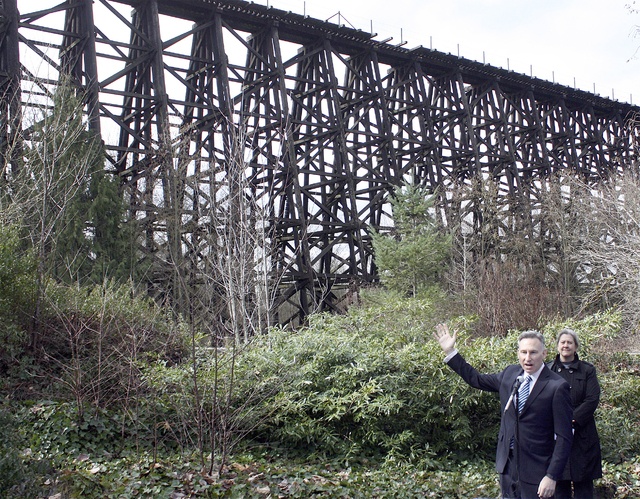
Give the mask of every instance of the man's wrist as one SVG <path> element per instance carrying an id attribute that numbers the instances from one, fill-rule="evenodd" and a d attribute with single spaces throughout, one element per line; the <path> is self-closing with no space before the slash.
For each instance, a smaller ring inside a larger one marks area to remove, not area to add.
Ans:
<path id="1" fill-rule="evenodd" d="M 458 350 L 455 348 L 448 353 L 446 355 L 444 362 L 447 363 L 458 353 Z"/>

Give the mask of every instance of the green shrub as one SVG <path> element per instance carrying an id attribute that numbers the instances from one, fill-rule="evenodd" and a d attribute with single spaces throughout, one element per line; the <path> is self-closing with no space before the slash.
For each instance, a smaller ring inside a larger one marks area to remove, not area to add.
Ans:
<path id="1" fill-rule="evenodd" d="M 43 402 L 26 406 L 17 414 L 31 452 L 33 460 L 48 460 L 55 464 L 64 464 L 68 460 L 74 460 L 83 455 L 97 455 L 101 454 L 116 455 L 134 451 L 140 448 L 152 448 L 150 434 L 141 436 L 139 427 L 118 412 L 98 409 L 78 415 L 78 410 L 74 403 Z"/>
<path id="2" fill-rule="evenodd" d="M 352 310 L 345 316 L 313 315 L 307 327 L 297 332 L 274 330 L 243 348 L 195 349 L 196 357 L 184 363 L 143 356 L 134 364 L 140 375 L 135 406 L 80 412 L 74 403 L 37 403 L 17 413 L 17 426 L 29 437 L 28 467 L 15 469 L 27 476 L 39 467 L 56 466 L 49 495 L 62 492 L 70 497 L 160 497 L 175 491 L 194 494 L 197 486 L 203 497 L 262 497 L 268 491 L 288 497 L 492 497 L 498 493 L 492 463 L 500 416 L 497 395 L 471 389 L 443 363 L 443 354 L 431 334 L 436 320 L 430 300 L 396 298 Z M 610 367 L 599 372 L 603 395 L 597 416 L 606 460 L 631 462 L 640 450 L 634 424 L 639 418 L 638 364 L 632 356 L 609 353 Z M 504 337 L 471 337 L 472 324 L 462 318 L 448 322 L 458 333 L 458 349 L 482 372 L 495 372 L 516 361 L 517 330 Z M 616 316 L 612 312 L 569 324 L 581 333 L 585 361 L 603 355 L 595 344 L 615 335 Z M 243 465 L 227 455 L 227 466 L 219 466 L 219 477 L 208 470 L 223 444 L 227 453 L 242 440 L 242 449 L 265 450 L 262 464 Z M 614 467 L 609 465 L 601 486 L 611 488 L 638 474 L 624 462 Z M 554 333 L 560 325 L 550 323 L 545 330 L 551 359 Z M 23 443 L 11 444 L 13 455 L 22 455 Z M 627 484 L 628 497 L 637 492 L 637 485 Z M 326 467 L 307 464 L 312 462 L 326 463 Z"/>
<path id="3" fill-rule="evenodd" d="M 307 328 L 297 333 L 278 331 L 256 341 L 238 360 L 236 372 L 260 373 L 259 377 L 243 376 L 250 383 L 236 385 L 237 400 L 248 400 L 248 390 L 258 382 L 273 383 L 273 396 L 266 396 L 260 403 L 273 410 L 255 435 L 266 442 L 277 442 L 282 446 L 331 455 L 365 453 L 400 456 L 408 460 L 453 453 L 461 457 L 472 455 L 492 456 L 499 424 L 498 395 L 473 390 L 443 364 L 443 353 L 431 335 L 433 321 L 430 301 L 397 298 L 386 303 L 352 310 L 345 316 L 318 315 L 312 317 Z M 636 371 L 602 370 L 599 374 L 603 392 L 601 406 L 597 414 L 605 457 L 617 460 L 640 453 L 639 439 L 631 421 L 637 420 L 640 392 Z M 498 372 L 508 364 L 517 362 L 517 330 L 504 337 L 471 337 L 464 332 L 472 329 L 470 323 L 452 321 L 451 326 L 459 329 L 458 347 L 469 362 L 483 372 Z M 555 354 L 555 333 L 568 325 L 580 332 L 582 357 L 597 362 L 596 346 L 602 341 L 614 338 L 619 328 L 619 315 L 612 311 L 569 322 L 551 323 L 545 328 L 550 361 Z"/>
<path id="4" fill-rule="evenodd" d="M 397 298 L 382 305 L 354 309 L 346 316 L 318 315 L 312 317 L 308 326 L 298 333 L 277 330 L 257 339 L 245 349 L 199 350 L 195 361 L 181 366 L 169 366 L 163 361 L 145 369 L 144 383 L 152 392 L 149 398 L 158 415 L 183 443 L 195 439 L 197 431 L 206 432 L 205 439 L 215 436 L 207 432 L 234 434 L 230 439 L 236 441 L 247 434 L 264 443 L 325 455 L 351 456 L 360 454 L 392 456 L 400 460 L 429 459 L 452 450 L 467 455 L 493 452 L 499 414 L 496 396 L 476 392 L 464 385 L 443 363 L 440 348 L 432 338 L 433 322 L 431 301 Z M 486 348 L 495 348 L 488 339 Z M 207 423 L 198 429 L 198 421 Z M 193 376 L 194 363 L 198 368 Z"/>
<path id="5" fill-rule="evenodd" d="M 640 455 L 637 455 L 623 463 L 613 464 L 605 462 L 603 466 L 603 475 L 602 479 L 597 480 L 595 484 L 596 493 L 600 494 L 595 496 L 605 499 L 611 498 L 628 499 L 637 499 L 640 495 Z"/>
<path id="6" fill-rule="evenodd" d="M 610 367 L 607 360 L 602 359 L 602 353 L 597 350 L 603 342 L 614 341 L 619 334 L 622 326 L 622 319 L 618 311 L 613 309 L 602 312 L 598 312 L 580 319 L 573 319 L 549 322 L 543 329 L 549 353 L 548 360 L 552 360 L 556 355 L 556 337 L 560 330 L 566 327 L 573 329 L 578 333 L 580 340 L 579 355 L 581 359 L 593 363 L 598 370 L 598 374 L 608 371 Z"/>
<path id="7" fill-rule="evenodd" d="M 369 300 L 370 306 L 351 309 L 346 316 L 313 315 L 307 327 L 295 333 L 278 329 L 256 339 L 246 349 L 207 351 L 200 349 L 196 360 L 197 376 L 193 377 L 193 362 L 185 366 L 159 364 L 145 371 L 145 382 L 154 389 L 153 399 L 159 415 L 168 427 L 179 429 L 181 443 L 194 438 L 195 423 L 202 414 L 222 414 L 227 418 L 224 429 L 210 419 L 207 431 L 233 431 L 237 441 L 249 434 L 258 442 L 307 453 L 331 456 L 379 455 L 403 461 L 433 460 L 444 455 L 492 457 L 499 425 L 499 405 L 497 395 L 470 388 L 443 363 L 443 354 L 431 334 L 435 320 L 431 299 L 405 299 L 385 293 L 386 300 Z M 638 439 L 630 421 L 637 412 L 637 384 L 631 372 L 615 369 L 598 373 L 603 389 L 602 404 L 597 416 L 606 458 L 618 460 L 638 452 Z M 449 323 L 459 331 L 458 346 L 469 362 L 483 372 L 498 372 L 508 364 L 517 362 L 517 330 L 504 337 L 472 337 L 465 333 L 474 327 L 462 318 Z M 548 361 L 555 355 L 555 333 L 567 325 L 579 331 L 581 336 L 581 352 L 585 360 L 597 360 L 596 346 L 601 340 L 614 338 L 619 324 L 618 314 L 608 312 L 573 321 L 549 324 L 544 330 L 548 344 Z M 200 403 L 195 399 L 194 378 L 198 384 Z M 624 449 L 615 443 L 625 441 Z"/>
<path id="8" fill-rule="evenodd" d="M 599 376 L 602 392 L 600 405 L 596 415 L 596 421 L 602 445 L 603 457 L 607 462 L 618 463 L 635 456 L 640 456 L 640 431 L 637 426 L 640 419 L 640 370 L 636 360 L 636 369 L 617 372 L 609 372 Z"/>
<path id="9" fill-rule="evenodd" d="M 432 326 L 427 320 L 430 302 L 414 299 L 399 299 L 381 306 L 354 309 L 346 316 L 314 315 L 307 328 L 297 333 L 275 331 L 256 342 L 248 353 L 240 358 L 236 369 L 258 372 L 278 385 L 277 394 L 261 402 L 273 409 L 271 417 L 261 426 L 257 436 L 266 441 L 277 442 L 286 447 L 310 450 L 318 453 L 351 455 L 362 453 L 402 456 L 406 459 L 444 454 L 453 451 L 470 454 L 492 452 L 499 412 L 496 397 L 470 390 L 444 365 L 442 351 L 431 336 Z M 244 391 L 249 387 L 238 386 L 238 400 L 245 399 Z M 286 374 L 286 382 L 282 382 L 282 373 Z"/>
<path id="10" fill-rule="evenodd" d="M 19 359 L 25 349 L 28 338 L 25 332 L 33 312 L 35 292 L 35 270 L 36 266 L 32 251 L 26 249 L 20 241 L 18 229 L 12 226 L 6 226 L 0 225 L 0 372 L 4 372 L 19 363 Z"/>
<path id="11" fill-rule="evenodd" d="M 25 471 L 19 455 L 18 445 L 15 435 L 16 425 L 11 415 L 3 409 L 0 412 L 0 495 L 4 496 L 9 490 L 22 482 Z"/>

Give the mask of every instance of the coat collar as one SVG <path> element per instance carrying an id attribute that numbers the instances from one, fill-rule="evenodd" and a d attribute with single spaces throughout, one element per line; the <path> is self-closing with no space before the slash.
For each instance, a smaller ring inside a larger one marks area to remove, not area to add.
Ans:
<path id="1" fill-rule="evenodd" d="M 555 360 L 546 365 L 550 368 L 555 368 L 554 370 L 559 368 L 564 370 L 564 363 L 560 360 L 560 356 L 561 355 L 557 354 Z M 577 352 L 576 351 L 574 359 L 572 362 L 568 364 L 568 369 L 578 370 L 580 366 L 580 360 Z"/>

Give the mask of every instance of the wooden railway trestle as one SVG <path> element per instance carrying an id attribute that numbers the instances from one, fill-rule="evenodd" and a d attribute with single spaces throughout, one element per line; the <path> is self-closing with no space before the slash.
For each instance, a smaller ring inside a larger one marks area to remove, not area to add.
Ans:
<path id="1" fill-rule="evenodd" d="M 357 280 L 370 283 L 375 277 L 368 227 L 383 229 L 391 220 L 387 194 L 406 179 L 443 190 L 482 174 L 498 180 L 502 202 L 524 197 L 536 204 L 535 180 L 567 168 L 596 179 L 635 163 L 632 118 L 637 107 L 564 86 L 426 48 L 409 49 L 376 40 L 370 33 L 239 0 L 91 0 L 41 1 L 0 0 L 0 148 L 4 151 L 21 130 L 24 109 L 51 94 L 63 72 L 85 91 L 88 126 L 102 135 L 108 151 L 108 167 L 120 176 L 131 203 L 131 214 L 145 227 L 147 238 L 141 243 L 146 253 L 166 262 L 213 251 L 205 235 L 215 213 L 232 188 L 231 162 L 241 157 L 243 184 L 261 210 L 269 241 L 262 250 L 279 280 L 278 297 L 293 307 L 282 323 L 335 304 L 335 290 Z M 167 212 L 178 213 L 179 223 L 167 223 Z M 17 160 L 5 155 L 5 170 Z"/>

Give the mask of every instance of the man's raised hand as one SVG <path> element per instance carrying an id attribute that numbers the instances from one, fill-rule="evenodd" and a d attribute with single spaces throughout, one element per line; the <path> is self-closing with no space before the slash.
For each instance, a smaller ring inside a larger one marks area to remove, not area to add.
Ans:
<path id="1" fill-rule="evenodd" d="M 455 347 L 456 338 L 456 334 L 451 335 L 449 332 L 449 329 L 447 325 L 442 323 L 436 325 L 436 329 L 433 334 L 439 343 L 442 349 L 447 355 L 453 351 Z"/>

